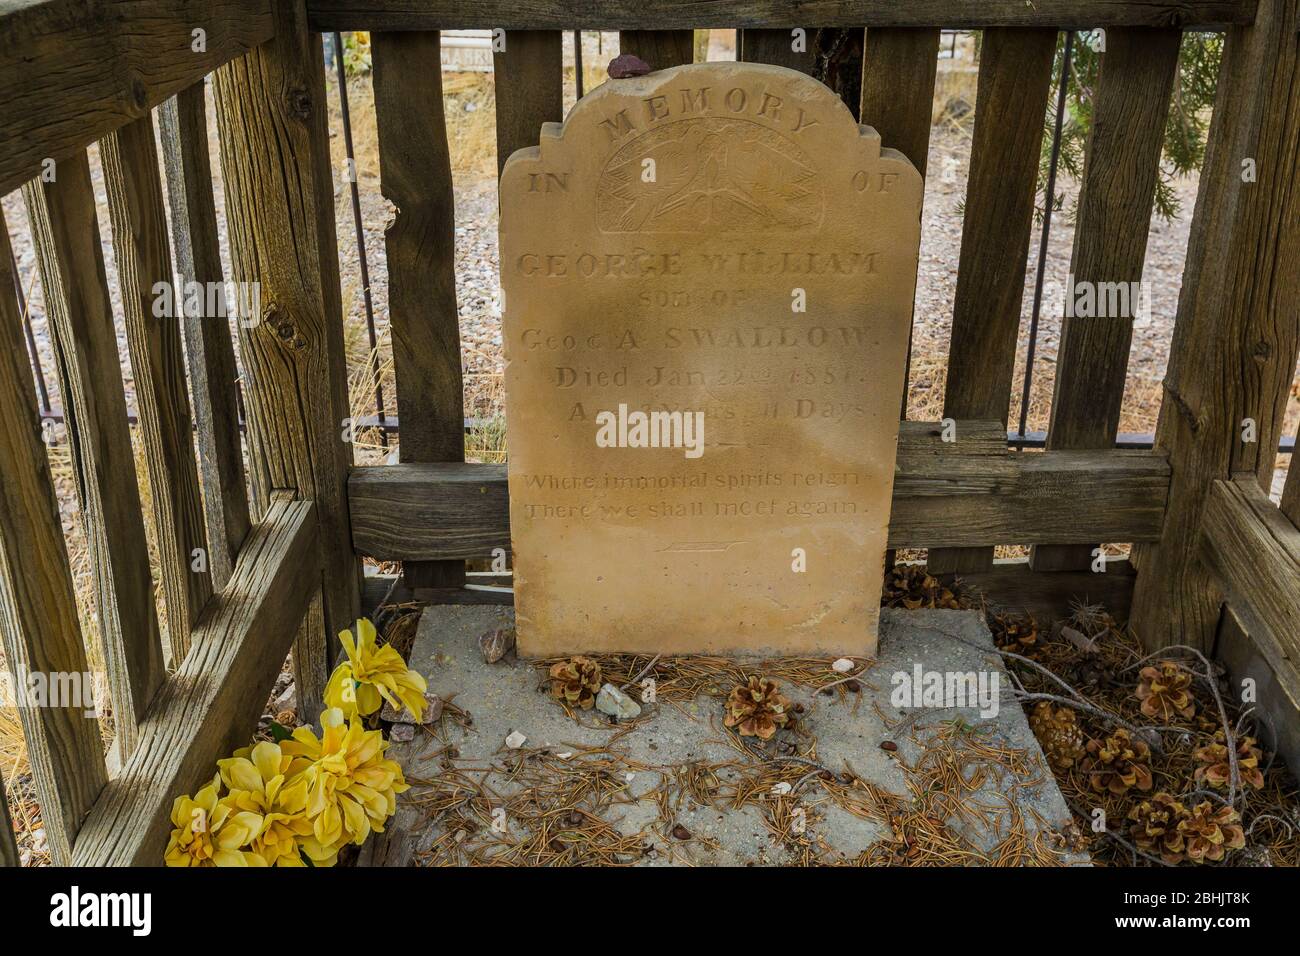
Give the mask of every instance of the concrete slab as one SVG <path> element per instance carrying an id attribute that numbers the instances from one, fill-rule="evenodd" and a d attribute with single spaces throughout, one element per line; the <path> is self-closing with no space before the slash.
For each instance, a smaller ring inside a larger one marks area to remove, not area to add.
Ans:
<path id="1" fill-rule="evenodd" d="M 1071 818 L 977 612 L 885 610 L 878 661 L 860 673 L 857 693 L 782 683 L 783 692 L 803 709 L 796 731 L 783 730 L 765 746 L 723 728 L 725 686 L 690 700 L 646 702 L 640 719 L 621 725 L 593 710 L 570 715 L 548 694 L 544 671 L 511 655 L 491 666 L 483 661 L 476 641 L 480 633 L 514 623 L 511 607 L 439 606 L 425 609 L 410 660 L 436 693 L 453 704 L 435 728 L 390 751 L 419 783 L 400 799 L 399 813 L 376 860 L 390 864 L 468 862 L 732 865 L 902 861 L 918 862 L 1087 862 L 1087 857 L 1065 849 Z M 983 700 L 936 696 L 936 688 L 960 689 L 953 675 L 968 675 L 987 692 Z M 947 799 L 935 795 L 936 779 L 953 780 L 966 779 Z M 1011 838 L 1016 807 L 1025 839 Z M 514 732 L 527 738 L 517 749 L 505 743 Z M 772 661 L 753 661 L 752 673 L 765 673 Z M 824 685 L 841 677 L 826 665 Z"/>

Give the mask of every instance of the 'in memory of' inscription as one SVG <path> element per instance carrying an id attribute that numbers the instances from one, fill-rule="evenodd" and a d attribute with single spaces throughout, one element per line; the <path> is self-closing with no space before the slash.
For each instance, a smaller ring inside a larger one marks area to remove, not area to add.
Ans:
<path id="1" fill-rule="evenodd" d="M 587 651 L 766 654 L 868 654 L 874 652 L 905 358 L 918 252 L 921 178 L 908 161 L 854 121 L 837 96 L 805 75 L 755 64 L 699 64 L 606 83 L 579 102 L 564 124 L 546 124 L 538 148 L 519 151 L 506 164 L 501 183 L 501 236 L 511 517 L 519 649 L 528 656 Z"/>

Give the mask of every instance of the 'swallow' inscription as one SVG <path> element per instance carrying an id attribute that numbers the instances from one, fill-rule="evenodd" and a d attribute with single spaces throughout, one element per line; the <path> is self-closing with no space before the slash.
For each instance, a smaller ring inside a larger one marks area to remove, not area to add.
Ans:
<path id="1" fill-rule="evenodd" d="M 581 100 L 565 122 L 543 128 L 539 148 L 518 151 L 506 164 L 501 183 L 501 239 L 510 485 L 519 649 L 526 655 L 605 650 L 677 653 L 864 654 L 873 652 L 919 233 L 921 177 L 868 127 L 859 127 L 834 94 L 804 75 L 759 64 L 698 64 L 607 83 Z"/>

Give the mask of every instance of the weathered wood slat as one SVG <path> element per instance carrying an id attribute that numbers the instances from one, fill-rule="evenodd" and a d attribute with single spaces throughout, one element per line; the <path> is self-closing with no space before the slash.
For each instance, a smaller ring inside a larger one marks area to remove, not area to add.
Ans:
<path id="1" fill-rule="evenodd" d="M 1251 476 L 1227 481 L 1215 481 L 1207 498 L 1198 550 L 1224 598 L 1275 672 L 1292 702 L 1300 702 L 1300 531 L 1272 503 Z"/>
<path id="2" fill-rule="evenodd" d="M 324 562 L 321 608 L 313 605 L 293 650 L 299 715 L 315 718 L 336 645 L 334 634 L 353 625 L 359 602 L 359 565 L 350 548 L 345 479 L 352 455 L 343 431 L 347 416 L 346 373 L 322 48 L 318 38 L 307 31 L 301 0 L 276 4 L 276 38 L 215 73 L 215 88 L 234 280 L 261 283 L 262 318 L 254 328 L 239 326 L 249 453 L 255 491 L 289 490 L 315 502 Z"/>
<path id="3" fill-rule="evenodd" d="M 741 28 L 790 28 L 806 24 L 831 27 L 876 26 L 978 28 L 994 26 L 1038 26 L 1086 29 L 1101 26 L 1172 26 L 1208 28 L 1251 21 L 1256 0 L 1160 0 L 1144 3 L 1115 0 L 916 0 L 806 0 L 797 4 L 784 0 L 620 0 L 477 0 L 472 5 L 459 0 L 310 0 L 309 17 L 312 30 L 411 30 L 491 28 L 564 29 L 579 24 L 586 30 Z"/>
<path id="4" fill-rule="evenodd" d="M 1300 774 L 1300 698 L 1295 687 L 1286 685 L 1286 673 L 1275 670 L 1250 636 L 1230 605 L 1225 605 L 1214 649 L 1215 659 L 1226 667 L 1231 685 L 1240 687 L 1243 680 L 1251 678 L 1255 683 L 1259 722 L 1267 729 L 1260 739 L 1265 747 L 1276 752 L 1290 768 L 1293 775 Z"/>
<path id="5" fill-rule="evenodd" d="M 1075 281 L 1103 290 L 1140 282 L 1173 82 L 1177 71 L 1181 31 L 1116 29 L 1108 31 L 1093 108 L 1093 125 L 1087 148 L 1079 200 L 1070 273 Z M 1068 314 L 1062 319 L 1047 449 L 1112 448 L 1119 427 L 1137 296 L 1125 295 L 1128 315 L 1081 316 Z M 1093 544 L 1036 548 L 1031 559 L 1035 570 L 1082 570 L 1089 566 Z"/>
<path id="6" fill-rule="evenodd" d="M 103 0 L 89 5 L 83 0 L 4 0 L 0 5 L 0 76 L 6 78 L 0 96 L 0 141 L 6 145 L 0 156 L 0 196 L 40 173 L 43 159 L 65 160 L 124 123 L 145 116 L 150 109 L 219 66 L 272 37 L 271 0 L 218 0 L 209 4 L 178 3 L 173 0 Z M 204 50 L 195 50 L 195 29 L 204 29 Z"/>
<path id="7" fill-rule="evenodd" d="M 1043 125 L 1057 35 L 1053 29 L 986 29 L 981 49 L 976 111 L 943 411 L 947 417 L 1007 420 L 1032 219 Z M 931 551 L 928 564 L 933 572 L 977 572 L 991 569 L 992 549 L 960 553 Z"/>
<path id="8" fill-rule="evenodd" d="M 238 409 L 238 374 L 228 320 L 200 313 L 184 315 L 183 324 L 200 459 L 209 550 L 208 559 L 213 589 L 220 590 L 230 578 L 236 557 L 250 527 Z M 159 110 L 162 147 L 172 219 L 172 234 L 177 270 L 183 282 L 196 282 L 205 288 L 222 287 L 223 275 L 209 155 L 204 83 L 200 81 L 163 103 Z M 226 300 L 227 310 L 239 305 Z"/>
<path id="9" fill-rule="evenodd" d="M 463 390 L 455 276 L 454 201 L 450 158 L 442 101 L 441 71 L 428 69 L 427 64 L 440 61 L 440 37 L 436 32 L 372 33 L 373 82 L 378 132 L 382 193 L 396 208 L 385 235 L 389 282 L 389 311 L 399 418 L 404 422 L 400 435 L 399 461 L 464 461 Z M 534 38 L 542 38 L 541 49 L 558 51 L 558 34 L 510 33 L 506 52 L 495 55 L 501 70 L 541 65 L 556 93 L 560 90 L 557 57 L 553 64 L 529 57 Z M 464 562 L 440 562 L 433 565 L 408 564 L 403 570 L 411 586 L 459 586 L 464 580 Z M 506 123 L 523 121 L 520 113 L 507 111 Z M 419 123 L 409 122 L 413 111 L 422 117 Z"/>
<path id="10" fill-rule="evenodd" d="M 76 675 L 84 683 L 89 676 L 62 526 L 42 436 L 32 372 L 22 334 L 8 233 L 0 219 L 0 422 L 0 558 L 0 634 L 14 689 L 25 687 L 28 673 Z M 18 710 L 51 855 L 57 864 L 70 861 L 72 840 L 107 779 L 98 723 L 88 700 L 71 700 L 60 706 L 18 706 Z M 17 865 L 18 859 L 0 780 L 0 865 Z"/>
<path id="11" fill-rule="evenodd" d="M 871 28 L 865 32 L 860 108 L 860 122 L 876 129 L 883 145 L 901 151 L 922 175 L 926 177 L 940 31 L 937 27 L 915 28 Z M 907 359 L 908 373 L 900 406 L 900 419 L 906 419 L 912 342 L 912 323 L 909 318 Z M 886 567 L 893 567 L 894 555 L 891 550 L 886 556 Z M 1005 453 L 1004 435 L 1001 444 Z"/>
<path id="12" fill-rule="evenodd" d="M 922 174 L 926 176 L 940 32 L 937 28 L 873 28 L 866 31 L 864 51 L 860 121 L 874 128 L 881 136 L 882 145 L 901 151 Z"/>
<path id="13" fill-rule="evenodd" d="M 165 676 L 164 659 L 156 611 L 113 316 L 107 285 L 88 161 L 84 152 L 58 164 L 55 183 L 32 182 L 24 187 L 49 319 L 82 518 L 95 581 L 97 615 L 110 683 L 115 724 L 122 753 L 129 753 L 135 741 L 138 723 Z"/>
<path id="14" fill-rule="evenodd" d="M 1280 503 L 1281 510 L 1296 526 L 1300 528 L 1300 457 L 1293 451 L 1284 485 Z"/>
<path id="15" fill-rule="evenodd" d="M 653 29 L 649 30 L 622 30 L 619 34 L 620 54 L 635 54 L 655 71 L 694 62 L 694 33 L 692 29 Z"/>
<path id="16" fill-rule="evenodd" d="M 162 688 L 141 727 L 140 745 L 97 801 L 74 846 L 74 865 L 160 865 L 171 826 L 169 817 L 174 797 L 195 791 L 212 778 L 216 760 L 247 744 L 320 576 L 321 550 L 312 502 L 276 499 L 250 534 L 227 587 L 214 597 L 194 630 L 190 653 Z"/>
<path id="17" fill-rule="evenodd" d="M 1136 573 L 1127 559 L 1108 560 L 1105 572 L 1080 571 L 1049 574 L 1035 573 L 1026 559 L 997 559 L 989 572 L 943 576 L 949 580 L 956 578 L 964 586 L 979 592 L 992 610 L 1033 615 L 1043 633 L 1055 621 L 1068 618 L 1073 603 L 1100 604 L 1120 623 L 1127 619 Z"/>
<path id="18" fill-rule="evenodd" d="M 900 461 L 918 469 L 896 475 L 889 541 L 891 547 L 972 547 L 995 542 L 1029 544 L 1050 540 L 1150 540 L 1158 533 L 1169 481 L 1168 463 L 1158 455 L 1115 451 L 988 456 L 983 471 L 970 465 L 957 445 L 950 457 L 900 454 Z M 354 546 L 358 552 L 383 560 L 484 557 L 497 547 L 509 548 L 508 492 L 505 466 L 469 464 L 411 464 L 355 468 L 349 486 Z M 1004 470 L 1008 462 L 1019 474 L 1008 477 Z M 1133 537 L 1107 537 L 1119 533 Z"/>
<path id="19" fill-rule="evenodd" d="M 494 53 L 494 81 L 496 108 L 498 175 L 514 150 L 538 146 L 541 126 L 547 122 L 560 122 L 563 118 L 562 34 L 557 30 L 511 30 L 506 33 L 506 51 Z"/>
<path id="20" fill-rule="evenodd" d="M 1295 169 L 1300 150 L 1300 9 L 1293 2 L 1262 0 L 1255 25 L 1229 30 L 1193 222 L 1156 439 L 1156 447 L 1169 453 L 1174 476 L 1161 544 L 1134 550 L 1139 572 L 1130 627 L 1149 648 L 1184 642 L 1209 648 L 1220 620 L 1217 593 L 1195 553 L 1204 506 L 1214 481 L 1250 472 L 1264 488 L 1271 483 L 1283 413 L 1294 374 L 1300 331 L 1300 269 L 1300 190 L 1295 189 Z M 1254 442 L 1244 442 L 1243 420 L 1255 420 Z M 1254 177 L 1245 177 L 1244 159 L 1254 160 Z"/>
<path id="21" fill-rule="evenodd" d="M 181 339 L 181 320 L 177 317 L 155 317 L 156 284 L 174 282 L 152 116 L 146 115 L 119 128 L 101 141 L 100 150 L 109 202 L 115 256 L 121 287 L 125 325 L 152 504 L 150 509 L 160 565 L 171 660 L 178 664 L 188 648 L 190 629 L 213 591 L 210 574 L 192 570 L 195 550 L 207 550 Z"/>
<path id="22" fill-rule="evenodd" d="M 3 780 L 0 780 L 0 868 L 7 867 L 17 867 L 22 863 L 18 850 L 3 784 Z"/>
<path id="23" fill-rule="evenodd" d="M 746 62 L 763 63 L 785 67 L 811 75 L 815 65 L 813 48 L 814 30 L 806 26 L 800 28 L 804 30 L 802 51 L 793 50 L 794 39 L 791 28 L 777 29 L 744 29 L 737 31 L 737 59 Z"/>

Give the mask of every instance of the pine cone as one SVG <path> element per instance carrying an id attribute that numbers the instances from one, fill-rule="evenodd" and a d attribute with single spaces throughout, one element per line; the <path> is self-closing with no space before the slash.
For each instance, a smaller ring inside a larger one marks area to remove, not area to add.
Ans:
<path id="1" fill-rule="evenodd" d="M 746 685 L 735 687 L 728 696 L 724 726 L 737 728 L 740 736 L 755 736 L 763 740 L 770 739 L 779 727 L 786 727 L 790 718 L 790 702 L 779 691 L 779 685 L 773 679 L 751 676 Z"/>
<path id="2" fill-rule="evenodd" d="M 552 696 L 584 710 L 591 709 L 603 682 L 601 668 L 598 662 L 582 656 L 575 656 L 569 660 L 554 663 L 550 670 Z"/>
<path id="3" fill-rule="evenodd" d="M 1141 701 L 1141 711 L 1145 716 L 1162 720 L 1170 720 L 1175 714 L 1189 720 L 1195 712 L 1195 701 L 1190 692 L 1193 675 L 1176 663 L 1169 661 L 1163 661 L 1158 664 L 1145 667 L 1140 671 L 1140 680 L 1134 695 Z"/>
<path id="4" fill-rule="evenodd" d="M 1191 816 L 1183 804 L 1166 792 L 1161 791 L 1131 809 L 1127 817 L 1132 823 L 1129 834 L 1137 847 L 1149 853 L 1158 854 L 1166 863 L 1177 864 L 1185 859 L 1186 841 L 1179 824 Z"/>
<path id="5" fill-rule="evenodd" d="M 899 565 L 890 570 L 886 576 L 881 602 L 884 607 L 899 607 L 911 610 L 923 608 L 962 609 L 962 604 L 952 590 L 930 574 L 921 565 Z"/>
<path id="6" fill-rule="evenodd" d="M 1186 858 L 1195 863 L 1223 860 L 1227 850 L 1245 848 L 1245 836 L 1238 813 L 1230 806 L 1213 804 L 1208 800 L 1196 805 L 1187 817 L 1179 822 L 1178 827 L 1186 842 Z"/>
<path id="7" fill-rule="evenodd" d="M 1224 731 L 1221 727 L 1215 733 L 1214 742 L 1196 750 L 1194 755 L 1199 764 L 1195 772 L 1195 779 L 1198 784 L 1206 783 L 1217 788 L 1227 788 L 1231 774 Z M 1240 736 L 1237 740 L 1237 763 L 1242 784 L 1257 789 L 1264 788 L 1264 780 L 1260 765 L 1263 756 L 1254 737 Z"/>
<path id="8" fill-rule="evenodd" d="M 1036 660 L 1038 648 L 1038 629 L 1035 620 L 1029 616 L 1020 617 L 1002 614 L 992 614 L 989 619 L 990 628 L 997 646 L 1000 650 L 1017 654 Z"/>
<path id="9" fill-rule="evenodd" d="M 1084 733 L 1078 725 L 1074 710 L 1068 707 L 1056 708 L 1048 701 L 1040 701 L 1035 706 L 1029 718 L 1030 727 L 1043 749 L 1045 755 L 1052 765 L 1062 769 L 1071 767 L 1086 751 Z"/>
<path id="10" fill-rule="evenodd" d="M 1087 755 L 1080 764 L 1081 771 L 1087 775 L 1092 789 L 1121 795 L 1134 787 L 1142 791 L 1150 791 L 1153 783 L 1150 767 L 1150 750 L 1148 745 L 1140 740 L 1133 740 L 1127 730 L 1120 728 L 1103 740 L 1092 739 L 1087 742 Z"/>

